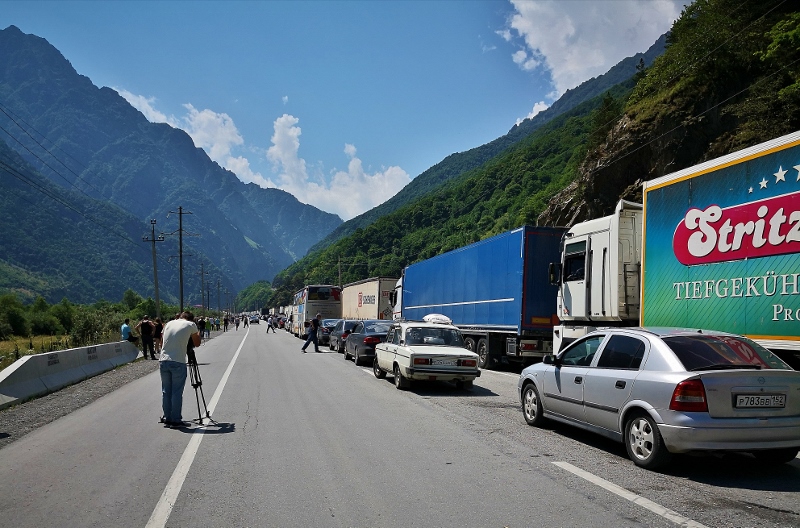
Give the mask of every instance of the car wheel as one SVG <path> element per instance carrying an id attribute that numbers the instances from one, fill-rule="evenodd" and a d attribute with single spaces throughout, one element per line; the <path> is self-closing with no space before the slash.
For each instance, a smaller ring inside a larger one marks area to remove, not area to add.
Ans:
<path id="1" fill-rule="evenodd" d="M 655 422 L 648 414 L 636 414 L 626 422 L 625 431 L 625 445 L 629 456 L 635 464 L 646 469 L 655 469 L 663 465 L 670 459 L 671 455 L 666 448 L 659 430 Z"/>
<path id="2" fill-rule="evenodd" d="M 474 339 L 470 337 L 466 337 L 464 340 L 464 348 L 466 349 L 474 352 L 476 348 L 476 343 Z"/>
<path id="3" fill-rule="evenodd" d="M 373 365 L 373 372 L 375 377 L 379 379 L 382 379 L 386 377 L 386 372 L 382 370 L 379 366 L 377 356 L 374 358 Z"/>
<path id="4" fill-rule="evenodd" d="M 360 362 L 359 356 L 358 355 L 358 351 L 357 346 L 354 351 L 353 357 L 354 363 L 357 366 L 359 366 Z"/>
<path id="5" fill-rule="evenodd" d="M 473 381 L 471 380 L 456 380 L 455 385 L 458 390 L 462 390 L 471 391 L 473 387 Z"/>
<path id="6" fill-rule="evenodd" d="M 397 389 L 406 389 L 410 386 L 409 380 L 404 377 L 401 373 L 398 365 L 394 365 L 394 379 L 395 385 Z"/>
<path id="7" fill-rule="evenodd" d="M 478 366 L 481 368 L 486 368 L 489 363 L 489 355 L 488 344 L 486 340 L 482 338 L 478 341 L 477 346 L 476 352 L 479 357 L 479 361 Z"/>
<path id="8" fill-rule="evenodd" d="M 781 449 L 773 449 L 751 452 L 757 460 L 758 460 L 768 464 L 781 464 L 793 461 L 797 456 L 799 451 L 798 448 L 783 448 Z"/>
<path id="9" fill-rule="evenodd" d="M 347 348 L 345 345 L 344 352 L 344 359 L 347 361 L 349 361 L 350 357 L 351 357 L 347 350 Z"/>
<path id="10" fill-rule="evenodd" d="M 540 427 L 545 421 L 543 414 L 543 409 L 540 396 L 538 390 L 533 382 L 529 382 L 523 387 L 522 396 L 522 405 L 524 417 L 528 425 Z"/>
<path id="11" fill-rule="evenodd" d="M 330 351 L 333 351 L 334 349 L 332 341 L 329 340 L 328 343 L 328 347 Z"/>

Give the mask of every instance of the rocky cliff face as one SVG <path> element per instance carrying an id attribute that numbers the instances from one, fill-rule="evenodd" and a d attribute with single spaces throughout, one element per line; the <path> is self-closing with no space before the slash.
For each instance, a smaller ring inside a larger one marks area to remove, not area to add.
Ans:
<path id="1" fill-rule="evenodd" d="M 778 1 L 767 1 L 745 5 L 724 0 L 710 0 L 693 4 L 676 23 L 666 51 L 638 83 L 624 112 L 600 145 L 588 152 L 573 182 L 552 198 L 538 219 L 540 225 L 571 226 L 578 222 L 611 214 L 619 198 L 641 202 L 643 182 L 800 129 L 800 68 L 794 65 L 800 60 L 800 15 L 794 7 Z"/>

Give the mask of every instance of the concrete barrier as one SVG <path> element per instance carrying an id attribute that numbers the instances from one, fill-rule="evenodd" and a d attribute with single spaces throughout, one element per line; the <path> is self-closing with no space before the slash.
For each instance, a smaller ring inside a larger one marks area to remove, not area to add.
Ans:
<path id="1" fill-rule="evenodd" d="M 118 342 L 40 354 L 25 356 L 0 372 L 0 409 L 22 402 L 33 397 L 56 391 L 66 386 L 112 369 L 122 364 L 129 363 L 137 358 L 139 351 L 135 345 L 126 341 Z"/>

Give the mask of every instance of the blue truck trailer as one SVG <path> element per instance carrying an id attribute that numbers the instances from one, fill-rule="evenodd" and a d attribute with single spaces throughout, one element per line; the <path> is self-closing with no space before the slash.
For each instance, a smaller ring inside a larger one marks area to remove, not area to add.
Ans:
<path id="1" fill-rule="evenodd" d="M 478 353 L 482 369 L 498 363 L 515 363 L 528 364 L 553 351 L 553 326 L 557 324 L 556 313 L 557 286 L 551 285 L 548 273 L 548 263 L 559 257 L 561 237 L 567 229 L 561 228 L 525 226 L 408 266 L 398 283 L 394 294 L 395 316 L 409 320 L 421 320 L 426 314 L 437 313 L 448 316 L 464 335 L 466 347 Z"/>

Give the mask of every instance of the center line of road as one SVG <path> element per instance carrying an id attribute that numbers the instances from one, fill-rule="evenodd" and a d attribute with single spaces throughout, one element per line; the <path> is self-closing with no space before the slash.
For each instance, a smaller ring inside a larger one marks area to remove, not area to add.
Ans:
<path id="1" fill-rule="evenodd" d="M 678 525 L 689 528 L 709 528 L 700 523 L 682 516 L 679 514 L 645 498 L 573 465 L 569 463 L 558 461 L 553 464 L 611 492 L 640 506 Z"/>
<path id="2" fill-rule="evenodd" d="M 194 430 L 191 438 L 167 485 L 147 523 L 145 528 L 164 528 L 167 522 L 189 470 L 195 458 L 204 435 L 205 429 L 201 427 Z M 219 400 L 234 365 L 249 333 L 249 327 L 219 383 L 208 405 L 208 411 L 211 416 Z"/>

